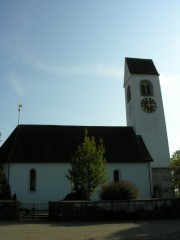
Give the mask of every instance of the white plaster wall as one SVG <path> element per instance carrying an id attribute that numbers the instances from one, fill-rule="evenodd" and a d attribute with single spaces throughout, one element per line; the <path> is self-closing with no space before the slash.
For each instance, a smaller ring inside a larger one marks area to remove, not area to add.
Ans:
<path id="1" fill-rule="evenodd" d="M 134 184 L 138 189 L 140 194 L 140 198 L 151 198 L 151 182 L 150 177 L 149 168 L 147 163 L 139 163 L 133 164 L 131 163 L 123 164 L 113 163 L 115 164 L 110 164 L 108 167 L 108 174 L 110 178 L 110 182 L 114 181 L 113 180 L 113 173 L 115 169 L 116 169 L 120 170 L 121 176 L 121 180 L 127 180 Z"/>
<path id="2" fill-rule="evenodd" d="M 33 203 L 42 202 L 47 202 L 53 200 L 62 200 L 71 190 L 71 185 L 67 179 L 65 178 L 65 174 L 68 173 L 68 169 L 70 168 L 70 164 L 30 164 L 11 164 L 10 169 L 10 177 L 9 181 L 11 189 L 12 194 L 16 193 L 18 200 L 22 200 L 24 202 L 35 202 Z M 35 169 L 37 175 L 36 192 L 29 192 L 29 173 L 31 169 Z"/>
<path id="3" fill-rule="evenodd" d="M 170 158 L 166 126 L 164 111 L 161 93 L 160 85 L 158 76 L 148 75 L 150 76 L 144 75 L 131 75 L 128 82 L 131 88 L 131 97 L 132 95 L 131 103 L 133 107 L 132 117 L 129 116 L 128 112 L 128 108 L 129 104 L 126 103 L 126 110 L 127 126 L 133 126 L 136 133 L 142 136 L 147 147 L 154 161 L 152 164 L 152 167 L 168 167 Z M 141 108 L 141 100 L 145 97 L 140 95 L 140 90 L 139 83 L 143 80 L 149 80 L 153 84 L 154 94 L 153 98 L 157 103 L 157 107 L 156 111 L 152 113 L 148 113 L 144 112 Z M 126 84 L 125 93 L 126 94 L 127 85 Z"/>
<path id="4" fill-rule="evenodd" d="M 124 87 L 128 87 L 126 86 L 130 83 L 129 82 L 130 75 L 129 70 L 125 59 L 124 72 Z"/>
<path id="5" fill-rule="evenodd" d="M 9 181 L 11 189 L 12 194 L 16 193 L 17 199 L 27 203 L 42 203 L 50 201 L 61 200 L 65 197 L 67 193 L 71 192 L 71 185 L 65 177 L 65 175 L 70 167 L 69 164 L 23 164 L 18 164 L 11 164 L 10 169 L 10 177 Z M 148 164 L 120 164 L 107 164 L 107 170 L 109 178 L 109 182 L 113 182 L 113 173 L 115 169 L 119 169 L 121 173 L 121 179 L 130 181 L 139 189 L 141 198 L 150 198 L 151 194 L 150 192 L 149 175 Z M 35 169 L 37 174 L 37 182 L 36 193 L 29 192 L 29 173 L 31 169 Z M 98 194 L 94 194 L 92 198 L 94 200 L 98 200 Z"/>

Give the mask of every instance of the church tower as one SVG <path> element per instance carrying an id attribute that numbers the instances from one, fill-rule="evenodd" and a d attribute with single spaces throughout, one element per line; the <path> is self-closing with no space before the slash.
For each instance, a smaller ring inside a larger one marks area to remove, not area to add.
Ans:
<path id="1" fill-rule="evenodd" d="M 169 166 L 169 161 L 170 159 L 166 126 L 164 112 L 159 79 L 159 74 L 152 60 L 149 59 L 125 58 L 125 67 L 124 82 L 126 105 L 126 112 L 127 126 L 132 126 L 137 134 L 142 136 L 146 146 L 153 159 L 151 166 L 152 170 L 152 175 L 153 195 L 156 197 L 172 197 L 171 192 L 170 186 L 171 178 Z"/>

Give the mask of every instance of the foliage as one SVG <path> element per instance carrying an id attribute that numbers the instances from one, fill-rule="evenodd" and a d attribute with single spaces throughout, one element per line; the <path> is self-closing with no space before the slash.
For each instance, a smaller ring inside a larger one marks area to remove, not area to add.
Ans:
<path id="1" fill-rule="evenodd" d="M 68 174 L 66 176 L 68 180 L 72 183 L 73 187 L 73 191 L 77 193 L 81 192 L 88 199 L 90 199 L 90 196 L 100 188 L 107 180 L 106 167 L 105 165 L 106 161 L 104 157 L 105 149 L 103 145 L 102 140 L 100 140 L 98 144 L 96 142 L 94 137 L 92 136 L 93 137 L 88 136 L 88 132 L 89 131 L 85 130 L 84 142 L 80 145 L 79 145 L 75 151 L 73 156 L 72 157 L 71 165 L 71 169 L 68 170 Z"/>
<path id="2" fill-rule="evenodd" d="M 0 200 L 9 200 L 11 198 L 11 194 L 10 187 L 3 171 L 3 167 L 4 166 L 0 165 Z"/>
<path id="3" fill-rule="evenodd" d="M 81 191 L 76 191 L 78 192 L 72 192 L 66 195 L 66 197 L 64 199 L 65 201 L 70 200 L 88 200 L 88 196 L 86 195 L 87 194 Z"/>
<path id="4" fill-rule="evenodd" d="M 103 200 L 124 200 L 137 199 L 139 194 L 138 189 L 131 183 L 127 181 L 123 180 L 122 181 L 116 182 L 103 186 L 100 195 L 100 199 Z"/>
<path id="5" fill-rule="evenodd" d="M 176 150 L 178 151 L 175 151 L 172 155 L 170 162 L 170 167 L 172 170 L 172 184 L 175 191 L 176 196 L 179 197 L 180 197 L 180 150 Z"/>

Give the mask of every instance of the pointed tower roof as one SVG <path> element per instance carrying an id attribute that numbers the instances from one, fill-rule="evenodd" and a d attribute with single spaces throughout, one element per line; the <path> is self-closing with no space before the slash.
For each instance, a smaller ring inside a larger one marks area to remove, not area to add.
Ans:
<path id="1" fill-rule="evenodd" d="M 159 75 L 159 74 L 152 60 L 150 59 L 146 59 L 130 58 L 125 58 L 125 60 L 127 64 L 129 71 L 130 74 L 140 74 L 155 75 Z"/>

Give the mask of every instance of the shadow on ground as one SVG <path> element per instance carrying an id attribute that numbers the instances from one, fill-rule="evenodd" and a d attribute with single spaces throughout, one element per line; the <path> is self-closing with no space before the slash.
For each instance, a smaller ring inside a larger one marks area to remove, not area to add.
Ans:
<path id="1" fill-rule="evenodd" d="M 118 231 L 112 233 L 103 238 L 105 240 L 179 240 L 180 238 L 180 220 L 159 220 L 157 221 L 137 222 L 135 222 L 131 225 L 132 224 L 125 226 L 124 225 L 125 229 L 121 229 Z M 96 240 L 92 238 L 88 240 Z"/>

